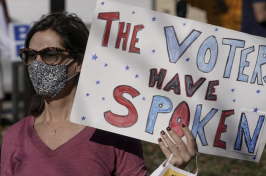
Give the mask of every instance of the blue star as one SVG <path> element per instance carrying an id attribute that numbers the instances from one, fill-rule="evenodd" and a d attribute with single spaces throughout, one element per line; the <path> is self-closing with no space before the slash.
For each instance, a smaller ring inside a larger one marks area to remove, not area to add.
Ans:
<path id="1" fill-rule="evenodd" d="M 92 60 L 95 60 L 95 62 L 98 57 L 95 55 L 97 54 L 93 55 L 92 56 Z"/>
<path id="2" fill-rule="evenodd" d="M 153 51 L 152 49 L 152 53 L 155 53 L 156 52 L 155 48 Z"/>
<path id="3" fill-rule="evenodd" d="M 234 100 L 233 98 L 233 102 L 236 102 L 235 98 Z"/>
<path id="4" fill-rule="evenodd" d="M 81 119 L 83 120 L 81 121 L 83 121 L 87 118 L 83 116 Z"/>
<path id="5" fill-rule="evenodd" d="M 186 26 L 186 23 L 183 23 L 183 26 Z"/>
<path id="6" fill-rule="evenodd" d="M 256 114 L 259 109 L 258 108 L 254 108 L 254 111 L 252 112 L 256 112 Z"/>
<path id="7" fill-rule="evenodd" d="M 106 99 L 103 97 L 102 100 L 103 101 Z"/>
<path id="8" fill-rule="evenodd" d="M 190 58 L 188 58 L 187 57 L 186 62 L 189 62 Z"/>
<path id="9" fill-rule="evenodd" d="M 100 84 L 100 81 L 97 80 L 96 85 Z"/>
<path id="10" fill-rule="evenodd" d="M 132 13 L 133 14 L 135 14 L 134 10 Z"/>
<path id="11" fill-rule="evenodd" d="M 152 19 L 152 21 L 155 21 L 156 20 L 155 15 Z"/>
<path id="12" fill-rule="evenodd" d="M 255 156 L 251 159 L 256 160 L 256 156 Z"/>
<path id="13" fill-rule="evenodd" d="M 218 28 L 216 28 L 215 30 L 217 33 L 218 29 Z"/>
<path id="14" fill-rule="evenodd" d="M 262 91 L 258 90 L 257 90 L 256 94 L 257 92 L 258 94 Z"/>
<path id="15" fill-rule="evenodd" d="M 230 90 L 233 92 L 235 91 L 235 88 Z"/>
<path id="16" fill-rule="evenodd" d="M 135 78 L 139 78 L 139 75 L 137 74 L 136 73 Z"/>
<path id="17" fill-rule="evenodd" d="M 102 2 L 101 5 L 104 5 L 105 2 Z"/>
<path id="18" fill-rule="evenodd" d="M 126 70 L 129 70 L 130 66 L 129 68 L 128 64 L 126 68 L 125 66 Z"/>
<path id="19" fill-rule="evenodd" d="M 144 102 L 146 98 L 144 97 L 142 99 Z"/>
<path id="20" fill-rule="evenodd" d="M 108 67 L 108 65 L 109 64 L 105 63 L 104 67 Z"/>
<path id="21" fill-rule="evenodd" d="M 91 94 L 87 93 L 86 96 L 87 97 Z"/>

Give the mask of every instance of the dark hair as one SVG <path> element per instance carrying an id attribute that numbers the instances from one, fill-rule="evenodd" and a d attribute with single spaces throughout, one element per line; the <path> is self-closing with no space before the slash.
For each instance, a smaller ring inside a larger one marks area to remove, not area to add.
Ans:
<path id="1" fill-rule="evenodd" d="M 84 56 L 84 53 L 86 48 L 89 32 L 87 28 L 80 18 L 75 14 L 64 12 L 57 12 L 43 15 L 38 21 L 34 22 L 26 37 L 25 43 L 25 47 L 28 48 L 31 39 L 36 32 L 51 29 L 59 35 L 61 39 L 61 43 L 65 49 L 70 50 L 75 52 L 69 54 L 74 59 L 80 58 Z M 30 82 L 28 71 L 26 67 L 26 70 L 28 77 L 30 88 L 30 97 L 29 110 L 29 114 L 37 117 L 43 112 L 45 104 L 44 103 L 44 98 L 38 95 L 35 91 L 31 81 Z"/>

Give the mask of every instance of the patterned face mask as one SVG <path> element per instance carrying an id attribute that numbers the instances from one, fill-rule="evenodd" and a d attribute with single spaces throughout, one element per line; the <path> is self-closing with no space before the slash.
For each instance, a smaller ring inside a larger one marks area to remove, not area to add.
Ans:
<path id="1" fill-rule="evenodd" d="M 65 65 L 48 65 L 43 62 L 37 61 L 36 60 L 32 62 L 32 63 L 28 68 L 29 75 L 32 82 L 35 90 L 37 94 L 46 98 L 53 98 L 59 94 L 59 93 L 63 88 L 68 80 L 69 80 L 78 74 L 78 73 L 67 79 L 67 71 L 66 66 L 74 59 L 72 59 Z"/>

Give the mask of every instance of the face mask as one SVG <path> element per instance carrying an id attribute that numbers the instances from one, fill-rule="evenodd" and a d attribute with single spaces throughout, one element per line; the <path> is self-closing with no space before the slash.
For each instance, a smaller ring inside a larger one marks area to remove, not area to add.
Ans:
<path id="1" fill-rule="evenodd" d="M 197 172 L 194 174 L 191 173 L 180 169 L 170 164 L 170 162 L 173 156 L 173 154 L 172 153 L 170 157 L 169 158 L 169 159 L 165 165 L 165 167 L 161 173 L 160 172 L 159 176 L 197 176 L 198 171 L 198 167 L 197 169 Z M 197 163 L 197 154 L 196 156 L 196 165 Z"/>
<path id="2" fill-rule="evenodd" d="M 43 62 L 38 61 L 34 60 L 30 66 L 28 66 L 28 70 L 30 78 L 33 84 L 35 90 L 37 94 L 46 98 L 53 98 L 58 95 L 58 94 L 63 88 L 68 80 L 69 80 L 78 74 L 78 73 L 67 79 L 67 71 L 66 66 L 74 59 L 72 59 L 65 65 L 48 65 Z"/>

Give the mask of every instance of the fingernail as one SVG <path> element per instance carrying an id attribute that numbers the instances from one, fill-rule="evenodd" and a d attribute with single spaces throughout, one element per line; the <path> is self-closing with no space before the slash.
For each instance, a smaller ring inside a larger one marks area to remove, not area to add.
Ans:
<path id="1" fill-rule="evenodd" d="M 161 142 L 163 140 L 160 138 L 158 138 L 158 141 Z"/>
<path id="2" fill-rule="evenodd" d="M 183 128 L 186 126 L 183 124 L 180 126 Z"/>
<path id="3" fill-rule="evenodd" d="M 171 128 L 169 127 L 165 128 L 168 130 L 166 131 L 171 131 Z"/>
<path id="4" fill-rule="evenodd" d="M 163 131 L 161 131 L 161 134 L 164 135 L 166 133 Z"/>

